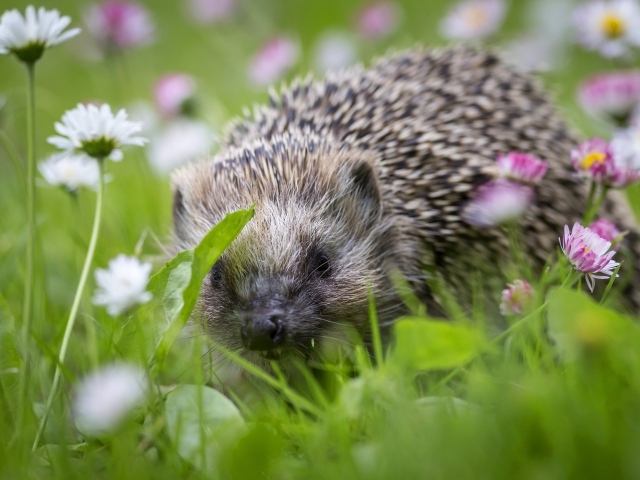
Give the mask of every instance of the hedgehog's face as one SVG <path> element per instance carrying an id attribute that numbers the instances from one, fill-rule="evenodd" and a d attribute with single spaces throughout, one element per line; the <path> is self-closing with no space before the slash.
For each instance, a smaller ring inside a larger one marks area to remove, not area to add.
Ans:
<path id="1" fill-rule="evenodd" d="M 211 270 L 202 287 L 202 307 L 203 319 L 213 339 L 244 353 L 245 357 L 259 363 L 290 356 L 306 356 L 324 352 L 329 343 L 351 343 L 350 330 L 364 330 L 368 325 L 368 290 L 379 292 L 390 289 L 384 270 L 384 260 L 388 241 L 379 225 L 379 204 L 368 203 L 362 191 L 354 191 L 346 197 L 325 199 L 326 204 L 311 205 L 295 197 L 273 201 L 258 201 L 256 215 Z"/>
<path id="2" fill-rule="evenodd" d="M 261 204 L 256 207 L 256 216 L 211 270 L 202 287 L 202 307 L 203 319 L 214 340 L 224 343 L 227 347 L 242 350 L 247 358 L 257 361 L 295 355 L 306 356 L 323 350 L 327 341 L 348 342 L 346 328 L 351 327 L 360 330 L 367 326 L 369 284 L 378 292 L 386 281 L 380 259 L 380 249 L 384 242 L 384 238 L 357 238 L 350 230 L 349 226 L 334 218 L 316 216 L 299 205 L 292 204 L 286 212 L 272 204 Z"/>
<path id="3" fill-rule="evenodd" d="M 305 358 L 324 351 L 328 343 L 350 343 L 353 339 L 346 334 L 355 330 L 364 333 L 368 325 L 368 306 L 370 293 L 378 301 L 382 319 L 393 314 L 398 298 L 390 298 L 392 290 L 386 266 L 393 262 L 390 236 L 392 232 L 384 220 L 377 181 L 369 163 L 355 160 L 350 164 L 343 159 L 334 172 L 323 172 L 312 193 L 294 184 L 281 189 L 277 196 L 272 193 L 256 199 L 256 215 L 210 271 L 202 287 L 201 302 L 202 323 L 215 341 L 257 363 L 297 356 Z"/>

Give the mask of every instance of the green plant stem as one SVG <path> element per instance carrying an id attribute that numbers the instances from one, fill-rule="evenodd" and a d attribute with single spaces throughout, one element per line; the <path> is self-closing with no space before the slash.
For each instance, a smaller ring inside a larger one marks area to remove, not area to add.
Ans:
<path id="1" fill-rule="evenodd" d="M 575 282 L 577 280 L 582 278 L 582 273 L 574 270 L 572 269 L 567 276 L 563 282 L 560 287 L 563 288 L 571 288 Z"/>
<path id="2" fill-rule="evenodd" d="M 584 215 L 583 218 L 583 222 L 585 226 L 589 223 L 589 219 L 593 206 L 595 196 L 596 186 L 596 182 L 592 179 L 591 183 Z"/>
<path id="3" fill-rule="evenodd" d="M 18 432 L 24 428 L 29 404 L 27 397 L 30 381 L 30 358 L 28 346 L 31 328 L 35 269 L 35 180 L 35 63 L 27 63 L 28 80 L 27 84 L 27 166 L 26 187 L 27 197 L 26 201 L 27 217 L 26 264 L 21 329 L 21 340 L 23 368 L 19 393 L 19 404 L 21 411 L 18 421 Z"/>
<path id="4" fill-rule="evenodd" d="M 70 314 L 68 318 L 58 359 L 58 365 L 55 371 L 53 382 L 46 404 L 45 410 L 40 423 L 32 448 L 34 450 L 37 448 L 48 419 L 54 399 L 57 393 L 61 376 L 61 367 L 64 363 L 70 339 L 78 312 L 84 288 L 86 284 L 93 259 L 98 238 L 101 220 L 104 191 L 104 159 L 98 159 L 100 173 L 94 219 L 90 241 L 79 283 L 75 295 Z"/>
<path id="5" fill-rule="evenodd" d="M 533 318 L 539 313 L 547 307 L 547 303 L 545 302 L 532 312 L 527 315 L 514 323 L 511 326 L 491 340 L 491 344 L 495 344 L 499 343 L 514 332 L 516 330 L 528 322 L 532 318 Z"/>
<path id="6" fill-rule="evenodd" d="M 608 187 L 602 185 L 600 193 L 596 198 L 595 192 L 596 190 L 595 182 L 593 182 L 590 191 L 589 195 L 587 208 L 585 212 L 584 219 L 584 226 L 588 226 L 594 220 L 602 205 L 608 191 Z"/>

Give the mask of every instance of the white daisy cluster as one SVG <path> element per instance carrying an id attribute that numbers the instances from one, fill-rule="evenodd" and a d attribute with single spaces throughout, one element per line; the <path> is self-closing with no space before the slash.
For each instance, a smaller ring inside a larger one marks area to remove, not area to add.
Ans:
<path id="1" fill-rule="evenodd" d="M 60 186 L 71 193 L 76 193 L 82 188 L 88 188 L 97 190 L 100 176 L 100 171 L 99 166 L 95 159 L 89 157 L 83 154 L 75 155 L 69 155 L 65 153 L 53 154 L 47 161 L 39 163 L 38 167 L 42 175 L 48 183 L 54 186 Z"/>
<path id="2" fill-rule="evenodd" d="M 128 145 L 143 146 L 147 141 L 144 137 L 136 136 L 142 129 L 142 125 L 137 122 L 128 121 L 126 110 L 122 109 L 114 116 L 110 107 L 107 103 L 100 106 L 79 104 L 75 109 L 67 111 L 63 116 L 61 122 L 56 122 L 55 129 L 59 135 L 49 137 L 48 142 L 57 147 L 69 153 L 76 152 L 83 152 L 92 157 L 100 160 L 108 158 L 114 161 L 120 161 L 123 156 L 121 148 Z"/>
<path id="3" fill-rule="evenodd" d="M 81 31 L 78 27 L 65 31 L 71 20 L 68 16 L 61 16 L 57 10 L 47 10 L 41 7 L 37 10 L 32 6 L 27 6 L 24 17 L 19 11 L 15 9 L 4 12 L 0 18 L 0 54 L 13 54 L 25 63 L 33 63 L 41 57 L 45 49 L 63 42 L 75 36 Z"/>
<path id="4" fill-rule="evenodd" d="M 595 0 L 581 5 L 575 11 L 574 20 L 579 42 L 587 48 L 598 52 L 605 57 L 620 57 L 626 55 L 631 47 L 640 47 L 640 6 L 636 0 Z"/>
<path id="5" fill-rule="evenodd" d="M 117 316 L 138 304 L 142 304 L 151 300 L 152 296 L 146 289 L 152 266 L 148 263 L 143 263 L 135 257 L 130 257 L 122 254 L 109 261 L 109 269 L 96 269 L 95 277 L 98 288 L 93 298 L 93 304 L 101 306 L 105 306 L 110 316 Z"/>

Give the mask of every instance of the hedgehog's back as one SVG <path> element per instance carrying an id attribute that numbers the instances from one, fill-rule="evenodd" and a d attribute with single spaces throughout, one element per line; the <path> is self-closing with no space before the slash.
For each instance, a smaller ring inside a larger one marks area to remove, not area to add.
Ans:
<path id="1" fill-rule="evenodd" d="M 373 152 L 386 193 L 388 206 L 399 213 L 419 220 L 415 225 L 441 255 L 462 241 L 477 237 L 486 242 L 505 242 L 499 232 L 479 231 L 462 220 L 461 211 L 476 186 L 494 176 L 496 155 L 512 151 L 523 151 L 548 161 L 550 166 L 545 182 L 538 193 L 538 204 L 531 209 L 525 222 L 535 231 L 535 252 L 545 255 L 554 249 L 557 235 L 564 224 L 578 218 L 582 204 L 583 190 L 572 174 L 569 158 L 570 149 L 578 142 L 533 78 L 519 72 L 491 53 L 467 48 L 450 48 L 435 51 L 412 50 L 381 58 L 369 68 L 355 67 L 340 73 L 330 73 L 321 81 L 298 81 L 279 95 L 272 95 L 269 106 L 257 108 L 253 114 L 234 124 L 226 139 L 227 145 L 239 147 L 250 139 L 269 138 L 275 134 L 302 128 L 316 132 Z"/>

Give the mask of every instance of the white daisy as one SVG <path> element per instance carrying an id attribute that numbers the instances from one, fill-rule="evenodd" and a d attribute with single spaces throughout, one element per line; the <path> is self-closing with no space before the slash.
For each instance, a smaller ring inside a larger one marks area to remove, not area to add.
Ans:
<path id="1" fill-rule="evenodd" d="M 626 54 L 630 46 L 640 46 L 640 7 L 636 0 L 596 0 L 579 6 L 575 11 L 574 20 L 579 42 L 589 49 L 597 51 L 606 57 L 619 57 Z"/>
<path id="2" fill-rule="evenodd" d="M 211 128 L 203 122 L 185 119 L 180 119 L 171 123 L 163 130 L 153 137 L 147 150 L 148 158 L 152 167 L 158 174 L 165 175 L 177 167 L 190 161 L 196 160 L 210 152 L 214 142 L 214 137 Z"/>
<path id="3" fill-rule="evenodd" d="M 616 254 L 615 250 L 610 250 L 611 242 L 604 239 L 590 229 L 584 227 L 576 222 L 570 232 L 568 225 L 564 226 L 564 236 L 559 239 L 562 250 L 573 266 L 579 272 L 584 273 L 590 291 L 593 292 L 595 283 L 595 279 L 607 279 L 612 276 L 619 263 L 611 259 Z"/>
<path id="4" fill-rule="evenodd" d="M 337 70 L 345 68 L 355 63 L 358 57 L 357 46 L 353 38 L 347 33 L 335 31 L 330 31 L 323 34 L 318 40 L 314 48 L 314 62 L 317 69 L 323 72 L 330 70 Z"/>
<path id="5" fill-rule="evenodd" d="M 48 138 L 48 142 L 55 146 L 68 152 L 81 151 L 92 157 L 99 159 L 108 158 L 115 161 L 122 160 L 121 147 L 129 145 L 142 146 L 148 141 L 144 138 L 135 135 L 142 130 L 141 124 L 127 120 L 127 114 L 123 108 L 114 116 L 109 105 L 105 104 L 100 106 L 79 104 L 75 109 L 67 111 L 62 118 L 62 122 L 56 122 L 55 129 L 59 136 L 52 136 Z"/>
<path id="6" fill-rule="evenodd" d="M 100 177 L 99 166 L 95 159 L 89 157 L 83 154 L 77 155 L 71 155 L 64 153 L 52 155 L 45 161 L 39 163 L 38 167 L 42 175 L 48 183 L 54 186 L 61 186 L 71 193 L 75 193 L 80 189 L 84 187 L 93 189 L 97 189 Z"/>
<path id="7" fill-rule="evenodd" d="M 143 403 L 147 390 L 147 380 L 145 374 L 135 366 L 123 364 L 117 364 L 105 367 L 92 373 L 81 382 L 76 393 L 74 405 L 74 416 L 78 429 L 88 435 L 97 435 L 106 433 L 116 428 L 123 419 L 137 406 Z"/>
<path id="8" fill-rule="evenodd" d="M 14 53 L 22 62 L 33 63 L 40 58 L 46 48 L 56 45 L 71 38 L 80 32 L 80 28 L 74 28 L 64 32 L 65 28 L 70 24 L 71 20 L 68 16 L 61 16 L 57 10 L 47 10 L 41 7 L 37 10 L 32 6 L 28 6 L 24 16 L 16 9 L 4 12 L 0 18 L 0 54 Z"/>
<path id="9" fill-rule="evenodd" d="M 93 298 L 93 304 L 105 307 L 111 316 L 117 316 L 136 305 L 145 303 L 151 300 L 152 296 L 146 289 L 152 266 L 148 263 L 142 263 L 136 257 L 132 257 L 121 254 L 110 261 L 108 269 L 97 269 L 94 274 L 98 288 Z"/>
<path id="10" fill-rule="evenodd" d="M 503 0 L 463 0 L 455 5 L 449 12 L 441 24 L 441 31 L 443 36 L 449 39 L 458 40 L 467 40 L 484 38 L 494 33 L 500 26 L 504 18 L 506 8 Z"/>

